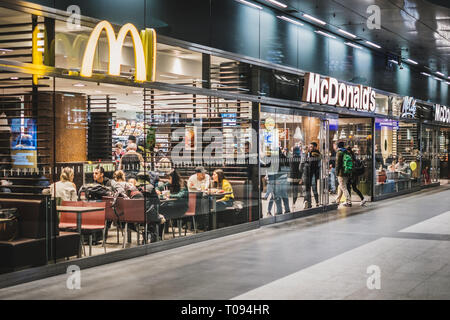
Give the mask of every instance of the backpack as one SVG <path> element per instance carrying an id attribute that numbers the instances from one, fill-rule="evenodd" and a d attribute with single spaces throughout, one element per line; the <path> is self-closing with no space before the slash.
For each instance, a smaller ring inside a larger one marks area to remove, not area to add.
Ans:
<path id="1" fill-rule="evenodd" d="M 82 199 L 81 198 L 81 193 L 85 191 L 85 196 L 87 200 L 101 200 L 106 196 L 112 196 L 113 194 L 111 188 L 95 183 L 93 184 L 89 184 L 83 185 L 80 189 L 78 193 L 78 200 Z"/>
<path id="2" fill-rule="evenodd" d="M 353 174 L 356 176 L 360 176 L 364 174 L 365 170 L 365 166 L 364 162 L 359 159 L 356 159 L 354 165 Z"/>
<path id="3" fill-rule="evenodd" d="M 351 155 L 346 151 L 344 151 L 343 154 L 343 164 L 344 174 L 351 174 L 353 171 L 353 161 Z"/>

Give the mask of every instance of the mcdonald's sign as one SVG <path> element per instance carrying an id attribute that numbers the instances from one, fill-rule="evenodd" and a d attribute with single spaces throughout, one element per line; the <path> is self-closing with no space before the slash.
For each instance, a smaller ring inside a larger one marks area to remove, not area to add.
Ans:
<path id="1" fill-rule="evenodd" d="M 95 27 L 91 33 L 87 43 L 82 62 L 80 75 L 84 77 L 91 77 L 92 75 L 94 58 L 97 45 L 102 31 L 105 30 L 109 46 L 109 60 L 108 75 L 120 76 L 121 58 L 121 53 L 124 43 L 126 35 L 129 33 L 133 42 L 135 62 L 135 82 L 155 81 L 156 57 L 156 32 L 152 29 L 146 29 L 139 32 L 133 24 L 128 23 L 121 27 L 116 39 L 115 32 L 111 24 L 107 21 L 101 21 Z"/>

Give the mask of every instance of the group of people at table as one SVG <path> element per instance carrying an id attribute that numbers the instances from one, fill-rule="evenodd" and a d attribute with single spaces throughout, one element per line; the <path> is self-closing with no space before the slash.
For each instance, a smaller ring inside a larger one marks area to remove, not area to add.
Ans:
<path id="1" fill-rule="evenodd" d="M 155 183 L 154 188 L 157 194 L 162 201 L 159 212 L 161 215 L 161 224 L 165 222 L 165 217 L 179 216 L 188 210 L 189 192 L 202 192 L 207 195 L 212 194 L 219 195 L 215 207 L 217 212 L 226 210 L 225 208 L 233 206 L 234 196 L 232 186 L 226 178 L 222 169 L 213 170 L 212 179 L 203 167 L 200 166 L 195 168 L 195 172 L 186 182 L 180 175 L 176 169 L 172 169 L 165 178 L 159 178 L 159 182 Z M 106 178 L 104 168 L 99 165 L 94 168 L 93 177 L 95 183 L 109 188 L 114 192 L 122 191 L 124 197 L 134 199 L 143 198 L 142 189 L 138 185 L 136 179 L 132 176 L 127 177 L 126 173 L 121 170 L 114 171 L 113 179 Z M 78 197 L 76 186 L 73 182 L 74 177 L 74 173 L 73 169 L 69 167 L 64 167 L 60 175 L 60 181 L 51 184 L 49 188 L 43 191 L 44 194 L 49 194 L 64 201 L 76 201 Z"/>

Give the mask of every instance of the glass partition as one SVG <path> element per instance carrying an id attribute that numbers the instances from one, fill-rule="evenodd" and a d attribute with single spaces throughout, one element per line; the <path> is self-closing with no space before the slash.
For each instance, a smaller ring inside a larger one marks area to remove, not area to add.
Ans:
<path id="1" fill-rule="evenodd" d="M 450 133 L 450 128 L 440 128 L 439 132 L 438 133 L 438 154 L 440 165 L 440 179 L 445 180 L 450 179 L 449 160 Z"/>
<path id="2" fill-rule="evenodd" d="M 375 194 L 377 196 L 411 189 L 420 186 L 420 155 L 418 141 L 418 124 L 410 122 L 402 122 L 393 120 L 377 118 L 375 122 L 375 151 L 376 177 Z"/>
<path id="3" fill-rule="evenodd" d="M 439 181 L 440 173 L 440 166 L 439 162 L 440 160 L 438 152 L 438 128 L 422 125 L 421 136 L 422 159 L 421 178 L 421 184 L 426 185 L 437 182 Z"/>
<path id="4" fill-rule="evenodd" d="M 263 106 L 261 110 L 260 133 L 261 173 L 262 187 L 262 213 L 263 217 L 303 210 L 328 204 L 328 198 L 324 198 L 323 194 L 328 192 L 326 180 L 322 175 L 324 147 L 327 131 L 321 127 L 321 119 L 311 113 L 288 109 Z"/>

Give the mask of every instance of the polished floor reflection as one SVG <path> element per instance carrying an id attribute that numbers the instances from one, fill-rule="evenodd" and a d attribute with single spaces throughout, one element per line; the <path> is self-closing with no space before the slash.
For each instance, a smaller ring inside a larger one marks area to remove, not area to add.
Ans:
<path id="1" fill-rule="evenodd" d="M 354 206 L 273 225 L 251 231 L 89 269 L 81 270 L 81 290 L 67 290 L 66 285 L 67 275 L 61 275 L 0 290 L 0 299 L 268 299 L 450 299 L 450 188 L 448 184 L 440 187 L 370 204 L 366 207 Z M 372 282 L 373 270 L 379 270 L 379 290 L 376 281 Z"/>

